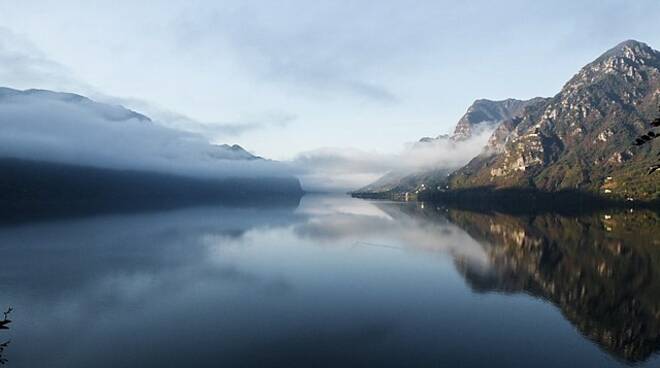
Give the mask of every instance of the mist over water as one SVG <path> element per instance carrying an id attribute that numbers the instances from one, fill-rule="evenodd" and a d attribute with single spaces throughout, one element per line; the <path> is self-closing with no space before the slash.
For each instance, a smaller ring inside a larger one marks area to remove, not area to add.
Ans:
<path id="1" fill-rule="evenodd" d="M 244 367 L 375 366 L 482 366 L 485 360 L 491 365 L 611 367 L 636 363 L 642 366 L 657 366 L 658 336 L 660 245 L 650 234 L 660 224 L 657 212 L 588 213 L 571 217 L 549 214 L 521 216 L 475 213 L 417 203 L 370 202 L 339 196 L 304 196 L 301 202 L 267 206 L 201 207 L 49 219 L 0 225 L 0 307 L 13 306 L 11 330 L 0 331 L 0 340 L 13 340 L 4 353 L 10 367 L 182 367 L 240 366 Z"/>
<path id="2" fill-rule="evenodd" d="M 436 170 L 454 170 L 466 164 L 474 157 L 485 151 L 488 140 L 494 130 L 491 124 L 483 124 L 483 127 L 477 128 L 469 138 L 462 140 L 456 140 L 445 138 L 405 143 L 402 148 L 395 153 L 388 154 L 348 148 L 323 148 L 300 153 L 291 161 L 292 165 L 298 169 L 303 186 L 311 190 L 334 191 L 352 191 L 374 182 L 385 174 L 394 173 L 403 176 Z"/>

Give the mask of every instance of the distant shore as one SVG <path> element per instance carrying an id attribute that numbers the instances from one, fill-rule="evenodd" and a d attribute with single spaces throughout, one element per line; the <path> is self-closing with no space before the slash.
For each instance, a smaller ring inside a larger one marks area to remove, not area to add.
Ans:
<path id="1" fill-rule="evenodd" d="M 621 208 L 629 209 L 638 208 L 644 208 L 660 211 L 660 199 L 648 201 L 607 197 L 587 192 L 574 190 L 565 190 L 553 192 L 542 191 L 534 189 L 508 189 L 474 188 L 468 189 L 437 191 L 422 191 L 418 193 L 400 193 L 392 192 L 370 193 L 350 193 L 352 197 L 366 199 L 377 199 L 401 201 L 416 201 L 446 204 L 456 208 L 502 211 L 511 213 L 535 211 L 576 212 L 588 209 Z"/>

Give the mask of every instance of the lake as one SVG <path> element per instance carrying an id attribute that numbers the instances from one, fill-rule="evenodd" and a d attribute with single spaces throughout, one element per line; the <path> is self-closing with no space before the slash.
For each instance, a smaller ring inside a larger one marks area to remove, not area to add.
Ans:
<path id="1" fill-rule="evenodd" d="M 641 210 L 602 210 L 569 215 L 546 213 L 529 215 L 466 211 L 428 204 L 360 200 L 345 196 L 307 195 L 291 203 L 193 207 L 29 219 L 0 223 L 0 309 L 12 308 L 10 329 L 0 331 L 0 343 L 12 339 L 2 354 L 7 367 L 353 367 L 570 367 L 660 366 L 660 214 Z"/>

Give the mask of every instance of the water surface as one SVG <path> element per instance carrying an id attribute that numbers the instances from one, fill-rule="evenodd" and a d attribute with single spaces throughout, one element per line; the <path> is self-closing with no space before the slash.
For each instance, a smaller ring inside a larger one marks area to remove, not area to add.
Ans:
<path id="1" fill-rule="evenodd" d="M 518 215 L 479 213 L 437 207 L 431 204 L 374 202 L 339 196 L 305 196 L 300 203 L 273 206 L 193 207 L 145 212 L 45 219 L 0 225 L 0 309 L 13 306 L 11 329 L 0 331 L 0 342 L 12 338 L 4 353 L 8 367 L 376 367 L 389 366 L 470 367 L 491 366 L 580 367 L 660 366 L 660 242 L 660 215 L 648 211 L 605 211 L 568 216 L 554 214 Z"/>

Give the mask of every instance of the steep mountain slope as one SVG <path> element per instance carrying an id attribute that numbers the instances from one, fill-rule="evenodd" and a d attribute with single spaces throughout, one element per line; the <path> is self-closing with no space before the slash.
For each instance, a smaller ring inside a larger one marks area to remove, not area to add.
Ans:
<path id="1" fill-rule="evenodd" d="M 496 188 L 521 187 L 550 191 L 571 189 L 614 196 L 652 199 L 660 196 L 660 180 L 646 175 L 647 168 L 654 162 L 658 143 L 637 148 L 631 145 L 636 136 L 647 131 L 649 122 L 656 116 L 660 95 L 660 53 L 643 43 L 631 40 L 621 43 L 586 66 L 568 82 L 556 96 L 526 107 L 520 118 L 508 120 L 503 126 L 507 127 L 491 139 L 490 149 L 453 174 L 450 179 L 450 188 L 492 187 Z"/>
<path id="2" fill-rule="evenodd" d="M 480 131 L 498 128 L 502 122 L 519 117 L 526 107 L 544 100 L 540 97 L 529 100 L 523 100 L 509 99 L 498 101 L 483 99 L 476 100 L 459 120 L 452 135 L 443 134 L 434 138 L 430 137 L 421 138 L 416 144 L 421 145 L 443 144 L 451 146 L 459 145 Z M 417 171 L 413 170 L 390 172 L 376 181 L 352 193 L 356 195 L 373 196 L 387 196 L 392 193 L 412 192 L 427 186 L 431 183 L 436 186 L 443 184 L 449 174 L 460 167 L 441 167 L 428 170 Z"/>

